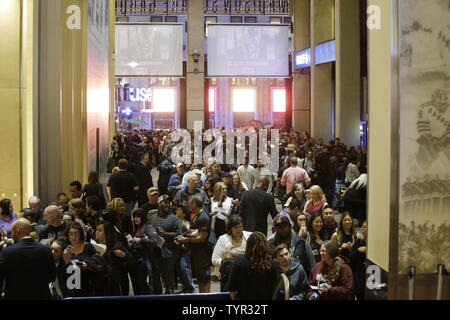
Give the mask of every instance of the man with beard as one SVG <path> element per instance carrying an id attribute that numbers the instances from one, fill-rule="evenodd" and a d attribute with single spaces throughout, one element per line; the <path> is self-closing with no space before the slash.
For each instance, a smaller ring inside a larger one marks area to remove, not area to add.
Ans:
<path id="1" fill-rule="evenodd" d="M 147 196 L 148 200 L 145 204 L 140 207 L 141 208 L 147 213 L 149 218 L 152 213 L 149 212 L 151 211 L 158 210 L 159 208 L 158 202 L 159 194 L 158 188 L 154 187 L 152 187 L 147 190 Z"/>
<path id="2" fill-rule="evenodd" d="M 335 220 L 335 216 L 333 208 L 328 205 L 325 205 L 322 212 L 322 217 L 324 221 L 324 225 L 323 228 L 325 231 L 325 239 L 322 240 L 330 240 L 333 234 L 336 232 L 337 224 Z"/>
<path id="3" fill-rule="evenodd" d="M 165 294 L 173 294 L 175 275 L 175 253 L 174 255 L 175 246 L 174 239 L 182 233 L 180 220 L 171 212 L 171 202 L 166 194 L 159 197 L 158 201 L 159 207 L 158 213 L 152 216 L 150 223 L 154 226 L 159 236 L 163 237 L 165 241 L 162 248 L 156 247 L 153 253 L 152 265 L 153 281 L 154 294 L 162 294 L 161 275 L 165 286 Z"/>
<path id="4" fill-rule="evenodd" d="M 309 275 L 315 263 L 314 257 L 310 246 L 304 238 L 297 236 L 295 232 L 292 228 L 291 222 L 287 216 L 279 214 L 275 217 L 274 222 L 276 232 L 268 240 L 271 250 L 271 254 L 275 259 L 275 249 L 278 245 L 283 244 L 287 245 L 289 249 L 291 256 L 299 260 L 308 275 Z"/>

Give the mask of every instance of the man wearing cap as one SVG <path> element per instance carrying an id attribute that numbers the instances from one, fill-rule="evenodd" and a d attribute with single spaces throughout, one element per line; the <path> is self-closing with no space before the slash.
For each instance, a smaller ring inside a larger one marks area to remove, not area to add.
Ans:
<path id="1" fill-rule="evenodd" d="M 271 256 L 275 259 L 275 248 L 279 245 L 285 243 L 289 249 L 290 255 L 300 261 L 300 262 L 309 277 L 309 275 L 315 263 L 314 257 L 310 246 L 304 238 L 298 236 L 292 228 L 291 222 L 287 216 L 279 214 L 275 217 L 274 221 L 275 229 L 275 234 L 271 236 L 268 240 L 270 246 L 271 252 Z"/>
<path id="2" fill-rule="evenodd" d="M 139 208 L 141 208 L 148 214 L 153 210 L 158 210 L 159 208 L 158 202 L 159 194 L 158 188 L 154 187 L 152 187 L 147 190 L 147 194 L 148 202 L 147 202 L 143 205 Z"/>
<path id="3" fill-rule="evenodd" d="M 168 195 L 166 194 L 160 196 L 158 200 L 159 208 L 157 214 L 153 215 L 150 222 L 155 228 L 159 236 L 163 237 L 165 241 L 162 248 L 156 247 L 153 253 L 152 262 L 153 284 L 154 294 L 162 294 L 161 275 L 165 288 L 165 294 L 173 294 L 175 275 L 175 257 L 174 250 L 176 249 L 174 239 L 175 238 L 182 233 L 181 224 L 179 220 L 171 211 L 171 202 Z"/>
<path id="4" fill-rule="evenodd" d="M 185 175 L 184 170 L 185 172 L 183 163 L 177 163 L 176 166 L 177 173 L 173 174 L 170 178 L 169 182 L 168 187 L 169 194 L 173 197 L 176 193 L 176 192 L 182 188 L 183 175 L 184 176 Z"/>

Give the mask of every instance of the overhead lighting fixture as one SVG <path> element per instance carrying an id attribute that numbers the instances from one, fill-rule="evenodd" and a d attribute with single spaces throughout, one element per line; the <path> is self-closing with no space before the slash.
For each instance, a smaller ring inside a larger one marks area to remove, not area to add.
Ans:
<path id="1" fill-rule="evenodd" d="M 130 62 L 129 65 L 132 69 L 133 68 L 137 67 L 138 63 L 134 62 Z"/>

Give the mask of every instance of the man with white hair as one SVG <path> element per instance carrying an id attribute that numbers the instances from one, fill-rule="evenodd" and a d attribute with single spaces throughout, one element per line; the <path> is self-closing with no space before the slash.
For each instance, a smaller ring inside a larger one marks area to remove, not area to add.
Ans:
<path id="1" fill-rule="evenodd" d="M 29 207 L 33 212 L 35 216 L 34 215 L 34 220 L 36 221 L 38 225 L 45 225 L 46 223 L 45 221 L 43 211 L 42 213 L 41 200 L 36 196 L 31 196 L 28 201 Z"/>
<path id="2" fill-rule="evenodd" d="M 187 182 L 187 186 L 177 192 L 174 198 L 174 204 L 178 206 L 181 205 L 185 205 L 187 208 L 189 198 L 193 195 L 200 193 L 204 200 L 204 204 L 203 207 L 208 214 L 210 211 L 210 200 L 206 193 L 203 189 L 198 187 L 198 181 L 199 183 L 198 175 L 193 172 L 188 174 L 186 178 Z"/>

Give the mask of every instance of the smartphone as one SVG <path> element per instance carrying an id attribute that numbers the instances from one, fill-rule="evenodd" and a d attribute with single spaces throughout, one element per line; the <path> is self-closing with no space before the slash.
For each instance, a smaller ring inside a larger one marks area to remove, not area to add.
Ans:
<path id="1" fill-rule="evenodd" d="M 82 266 L 83 264 L 83 262 L 79 261 L 77 261 L 76 264 L 78 266 Z"/>

